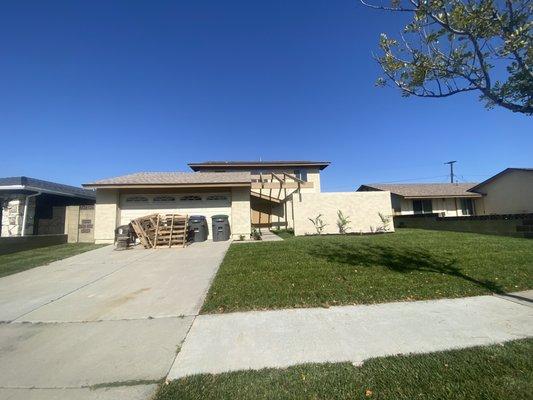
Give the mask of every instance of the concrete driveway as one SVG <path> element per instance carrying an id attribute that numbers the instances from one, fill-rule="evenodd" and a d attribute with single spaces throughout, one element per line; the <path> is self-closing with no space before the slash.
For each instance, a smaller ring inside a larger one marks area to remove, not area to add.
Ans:
<path id="1" fill-rule="evenodd" d="M 178 349 L 200 309 L 210 284 L 229 246 L 229 242 L 207 242 L 195 244 L 184 249 L 133 250 L 118 252 L 109 246 L 0 279 L 0 399 L 147 399 L 154 393 L 157 382 L 165 377 L 172 364 Z"/>

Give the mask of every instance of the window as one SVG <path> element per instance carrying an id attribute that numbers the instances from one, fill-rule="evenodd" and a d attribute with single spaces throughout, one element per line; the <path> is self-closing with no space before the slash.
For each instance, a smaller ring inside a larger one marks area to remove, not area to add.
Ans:
<path id="1" fill-rule="evenodd" d="M 200 201 L 203 199 L 199 196 L 195 195 L 189 195 L 185 196 L 182 196 L 180 199 L 180 201 Z"/>
<path id="2" fill-rule="evenodd" d="M 131 196 L 126 198 L 126 202 L 148 202 L 148 198 L 144 196 Z"/>
<path id="3" fill-rule="evenodd" d="M 474 213 L 474 207 L 472 199 L 466 198 L 462 198 L 460 199 L 461 203 L 462 214 L 465 215 L 473 215 Z"/>
<path id="4" fill-rule="evenodd" d="M 426 200 L 413 200 L 413 208 L 414 214 L 426 214 L 431 213 L 433 212 L 432 205 L 432 201 L 433 200 L 430 199 Z"/>
<path id="5" fill-rule="evenodd" d="M 153 199 L 154 202 L 173 202 L 177 199 L 175 197 L 171 196 L 155 196 Z"/>
<path id="6" fill-rule="evenodd" d="M 295 170 L 294 173 L 297 178 L 305 182 L 307 182 L 307 170 L 303 169 L 299 170 Z"/>
<path id="7" fill-rule="evenodd" d="M 221 195 L 209 195 L 206 200 L 209 201 L 224 201 L 228 199 L 227 196 Z"/>

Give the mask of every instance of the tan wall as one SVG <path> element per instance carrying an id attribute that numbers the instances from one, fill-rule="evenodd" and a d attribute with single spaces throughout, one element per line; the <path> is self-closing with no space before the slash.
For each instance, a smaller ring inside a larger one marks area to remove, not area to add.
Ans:
<path id="1" fill-rule="evenodd" d="M 239 235 L 244 235 L 247 239 L 251 232 L 251 220 L 250 197 L 250 189 L 245 187 L 246 188 L 233 188 L 232 191 L 231 216 L 231 227 L 233 239 L 239 239 Z"/>
<path id="2" fill-rule="evenodd" d="M 392 215 L 391 197 L 389 192 L 383 191 L 377 192 L 355 192 L 333 193 L 302 193 L 302 199 L 300 202 L 296 195 L 294 201 L 294 223 L 295 235 L 315 234 L 316 230 L 308 218 L 315 218 L 318 214 L 322 214 L 322 218 L 327 225 L 324 231 L 327 234 L 334 234 L 339 233 L 336 223 L 337 219 L 337 211 L 341 210 L 351 221 L 349 232 L 361 232 L 365 233 L 370 232 L 381 226 L 382 222 L 379 216 L 379 212 L 388 216 Z M 389 226 L 390 231 L 394 231 L 392 217 Z"/>
<path id="3" fill-rule="evenodd" d="M 94 231 L 95 244 L 99 244 L 114 243 L 114 231 L 117 226 L 118 218 L 118 200 L 119 202 L 118 190 L 114 189 L 97 189 L 96 194 L 95 216 Z"/>
<path id="4" fill-rule="evenodd" d="M 94 242 L 95 207 L 91 205 L 75 205 L 73 206 L 67 206 L 65 214 L 65 231 L 64 233 L 68 235 L 68 243 L 90 243 Z"/>
<path id="5" fill-rule="evenodd" d="M 479 214 L 483 214 L 487 215 L 494 214 L 520 214 L 533 213 L 533 171 L 524 171 L 516 170 L 504 174 L 480 188 L 479 192 L 487 195 L 479 203 Z"/>

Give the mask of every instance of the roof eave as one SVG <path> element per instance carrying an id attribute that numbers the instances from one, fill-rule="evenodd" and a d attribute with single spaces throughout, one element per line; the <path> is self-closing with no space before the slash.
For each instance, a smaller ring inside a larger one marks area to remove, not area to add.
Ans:
<path id="1" fill-rule="evenodd" d="M 196 184 L 190 183 L 183 184 L 171 183 L 167 184 L 161 183 L 154 184 L 144 183 L 134 184 L 136 183 L 118 184 L 114 183 L 110 184 L 100 184 L 96 183 L 92 184 L 83 184 L 82 186 L 90 188 L 99 189 L 110 189 L 133 188 L 200 188 L 223 187 L 250 187 L 252 182 L 235 182 L 233 183 L 200 183 Z"/>
<path id="2" fill-rule="evenodd" d="M 322 170 L 329 166 L 332 163 L 328 162 L 317 162 L 297 163 L 293 163 L 259 162 L 257 163 L 216 163 L 218 164 L 210 163 L 190 163 L 186 164 L 194 171 L 197 172 L 201 170 L 209 169 L 226 168 L 254 168 L 277 167 L 316 167 Z"/>
<path id="3" fill-rule="evenodd" d="M 418 199 L 439 198 L 479 198 L 483 195 L 476 193 L 455 194 L 453 195 L 449 194 L 433 195 L 410 195 L 408 196 L 395 193 L 393 193 L 406 199 Z"/>
<path id="4" fill-rule="evenodd" d="M 25 185 L 6 185 L 4 186 L 0 186 L 0 190 L 13 191 L 29 191 L 39 193 L 43 193 L 75 198 L 82 198 L 91 200 L 95 200 L 95 196 L 88 194 L 78 194 L 63 192 L 64 191 L 53 190 Z"/>

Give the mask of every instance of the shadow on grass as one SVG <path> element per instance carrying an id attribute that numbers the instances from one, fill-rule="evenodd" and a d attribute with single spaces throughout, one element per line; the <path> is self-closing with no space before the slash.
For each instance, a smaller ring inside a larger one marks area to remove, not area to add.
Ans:
<path id="1" fill-rule="evenodd" d="M 490 280 L 479 280 L 465 274 L 457 265 L 457 259 L 447 259 L 436 257 L 427 251 L 423 250 L 396 248 L 380 245 L 364 243 L 358 243 L 357 247 L 344 243 L 324 243 L 310 251 L 311 256 L 321 258 L 333 263 L 340 263 L 360 267 L 371 267 L 382 266 L 392 271 L 403 273 L 408 273 L 413 271 L 442 274 L 464 280 L 494 293 L 503 294 L 504 292 L 500 285 Z"/>

